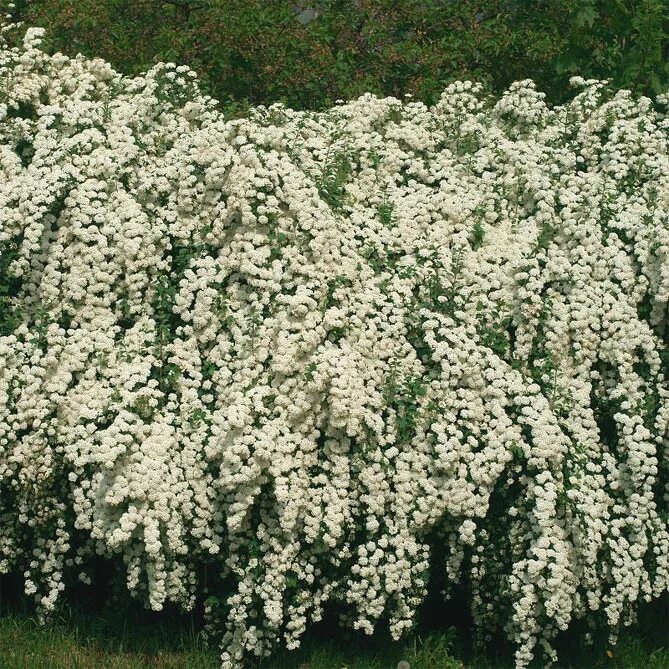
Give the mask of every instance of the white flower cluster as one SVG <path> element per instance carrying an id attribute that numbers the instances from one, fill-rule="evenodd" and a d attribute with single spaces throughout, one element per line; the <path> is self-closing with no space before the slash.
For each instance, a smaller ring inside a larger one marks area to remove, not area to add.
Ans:
<path id="1" fill-rule="evenodd" d="M 516 666 L 525 667 L 536 653 L 555 659 L 550 640 L 577 618 L 615 631 L 632 620 L 638 604 L 658 596 L 669 587 L 669 122 L 666 99 L 651 100 L 609 90 L 604 82 L 573 80 L 582 91 L 564 106 L 549 107 L 531 81 L 517 82 L 496 102 L 470 81 L 452 84 L 435 106 L 368 95 L 320 113 L 292 111 L 280 105 L 256 108 L 247 119 L 226 121 L 186 68 L 160 64 L 138 78 L 123 78 L 104 62 L 43 53 L 38 29 L 29 29 L 17 47 L 6 37 L 0 58 L 0 572 L 19 572 L 44 611 L 52 609 L 68 580 L 82 578 L 96 554 L 123 562 L 129 590 L 159 610 L 167 600 L 188 607 L 200 601 L 223 629 L 222 666 L 237 668 L 248 654 L 268 655 L 278 642 L 296 648 L 306 627 L 334 603 L 351 626 L 371 633 L 382 620 L 397 638 L 412 626 L 433 574 L 469 590 L 474 617 L 485 631 L 501 624 L 517 646 Z"/>

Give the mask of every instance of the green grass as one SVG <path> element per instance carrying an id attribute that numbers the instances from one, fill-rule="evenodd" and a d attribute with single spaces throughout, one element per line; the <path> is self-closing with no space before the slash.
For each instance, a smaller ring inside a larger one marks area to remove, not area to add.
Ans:
<path id="1" fill-rule="evenodd" d="M 0 616 L 0 669 L 215 669 L 219 666 L 217 649 L 207 647 L 193 618 L 157 616 L 125 607 L 106 608 L 94 613 L 68 607 L 48 625 L 40 626 L 35 619 L 24 611 L 6 609 Z M 400 659 L 408 661 L 412 669 L 504 669 L 513 667 L 507 646 L 483 655 L 474 655 L 466 629 L 424 633 L 397 644 L 381 638 L 362 638 L 326 625 L 308 636 L 299 651 L 279 653 L 255 669 L 394 669 Z M 572 632 L 560 640 L 561 659 L 559 667 L 573 669 L 667 669 L 669 665 L 669 598 L 641 612 L 639 625 L 624 632 L 618 645 L 610 649 L 603 639 L 587 649 Z"/>

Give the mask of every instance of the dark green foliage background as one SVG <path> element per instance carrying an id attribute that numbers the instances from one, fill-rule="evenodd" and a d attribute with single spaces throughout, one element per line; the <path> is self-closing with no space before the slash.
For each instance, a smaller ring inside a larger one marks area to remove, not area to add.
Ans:
<path id="1" fill-rule="evenodd" d="M 432 104 L 449 81 L 465 78 L 481 81 L 496 93 L 516 79 L 533 78 L 553 103 L 567 98 L 570 75 L 611 79 L 614 86 L 654 95 L 669 88 L 669 0 L 300 0 L 191 0 L 15 0 L 14 16 L 48 29 L 46 45 L 52 50 L 103 58 L 125 73 L 138 73 L 160 60 L 188 64 L 201 75 L 204 90 L 222 101 L 227 110 L 243 112 L 248 104 L 268 104 L 280 100 L 297 109 L 323 109 L 338 99 L 354 98 L 367 91 L 400 97 L 407 93 Z M 318 10 L 318 17 L 304 25 L 298 18 L 299 7 Z"/>

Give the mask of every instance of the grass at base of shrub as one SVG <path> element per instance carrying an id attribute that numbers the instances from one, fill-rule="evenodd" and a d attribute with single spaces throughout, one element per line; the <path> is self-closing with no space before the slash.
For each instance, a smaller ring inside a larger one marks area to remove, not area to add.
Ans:
<path id="1" fill-rule="evenodd" d="M 42 626 L 23 610 L 3 611 L 0 617 L 0 669 L 215 669 L 219 666 L 217 649 L 207 647 L 194 618 L 163 616 L 141 612 L 128 607 L 106 608 L 94 613 L 68 606 L 52 623 Z M 331 626 L 308 636 L 299 651 L 283 652 L 258 665 L 257 669 L 394 669 L 400 659 L 408 661 L 412 669 L 509 669 L 514 665 L 508 651 L 500 649 L 499 656 L 490 651 L 485 655 L 473 654 L 466 630 L 430 631 L 397 643 L 390 643 L 383 639 L 354 637 Z M 617 646 L 610 648 L 599 643 L 588 649 L 569 632 L 561 642 L 561 659 L 558 667 L 566 669 L 666 669 L 669 665 L 669 597 L 642 611 L 639 624 L 623 633 Z"/>

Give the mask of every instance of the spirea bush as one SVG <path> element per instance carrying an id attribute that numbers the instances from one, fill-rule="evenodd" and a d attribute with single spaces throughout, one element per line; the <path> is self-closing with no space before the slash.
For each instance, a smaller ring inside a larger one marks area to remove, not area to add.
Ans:
<path id="1" fill-rule="evenodd" d="M 88 579 L 91 561 L 100 555 L 123 563 L 128 590 L 158 611 L 168 601 L 188 608 L 205 602 L 210 623 L 221 630 L 223 667 L 239 667 L 250 655 L 267 655 L 278 644 L 296 648 L 306 627 L 332 605 L 350 627 L 369 633 L 384 626 L 397 638 L 411 627 L 434 574 L 468 592 L 475 621 L 486 632 L 501 626 L 515 644 L 518 668 L 537 657 L 556 658 L 550 641 L 577 618 L 612 634 L 633 620 L 638 605 L 662 594 L 669 586 L 669 173 L 667 96 L 653 101 L 580 79 L 572 101 L 551 109 L 530 80 L 516 82 L 496 101 L 470 81 L 449 85 L 435 106 L 367 95 L 320 113 L 294 111 L 280 105 L 254 108 L 247 119 L 224 121 L 189 69 L 161 63 L 137 78 L 124 78 L 103 61 L 46 54 L 40 47 L 41 30 L 29 29 L 19 47 L 5 39 L 0 64 L 0 571 L 24 574 L 26 593 L 48 614 L 69 582 Z"/>

